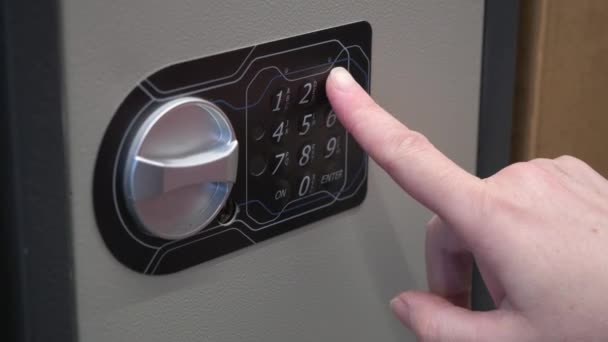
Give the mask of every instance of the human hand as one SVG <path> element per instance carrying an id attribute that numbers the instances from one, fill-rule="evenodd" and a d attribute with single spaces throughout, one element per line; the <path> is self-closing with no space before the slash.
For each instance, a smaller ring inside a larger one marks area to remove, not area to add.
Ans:
<path id="1" fill-rule="evenodd" d="M 391 307 L 399 319 L 412 330 L 421 341 L 608 341 L 608 233 L 608 181 L 583 162 L 575 158 L 566 156 L 555 159 L 539 159 L 511 165 L 489 178 L 480 179 L 464 171 L 440 152 L 421 134 L 409 129 L 377 105 L 343 68 L 335 68 L 327 81 L 327 93 L 334 109 L 342 123 L 368 153 L 405 191 L 436 214 L 427 227 L 427 272 L 430 292 L 410 291 L 401 294 L 391 301 Z M 468 309 L 473 256 L 498 309 L 487 312 L 473 312 Z"/>

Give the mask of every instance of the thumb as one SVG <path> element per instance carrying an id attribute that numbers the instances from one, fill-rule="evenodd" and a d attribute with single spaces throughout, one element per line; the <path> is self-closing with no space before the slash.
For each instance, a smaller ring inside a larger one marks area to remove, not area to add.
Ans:
<path id="1" fill-rule="evenodd" d="M 454 305 L 441 297 L 429 293 L 412 291 L 401 294 L 391 301 L 391 308 L 400 321 L 415 333 L 419 341 L 448 342 L 513 341 L 526 341 L 532 337 L 531 330 L 524 318 L 511 311 L 500 310 L 485 312 L 474 312 Z"/>

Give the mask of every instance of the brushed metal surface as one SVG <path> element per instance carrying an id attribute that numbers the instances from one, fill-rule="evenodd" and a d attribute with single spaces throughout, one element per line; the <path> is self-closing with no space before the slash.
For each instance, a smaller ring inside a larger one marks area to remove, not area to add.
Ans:
<path id="1" fill-rule="evenodd" d="M 117 171 L 123 173 L 123 196 L 130 213 L 143 230 L 151 235 L 167 239 L 178 239 L 196 234 L 215 218 L 226 202 L 237 176 L 238 162 L 238 143 L 233 129 L 227 117 L 217 106 L 206 100 L 190 97 L 181 97 L 168 102 L 153 110 L 139 126 L 131 129 L 135 131 L 130 140 L 125 155 L 124 169 Z"/>

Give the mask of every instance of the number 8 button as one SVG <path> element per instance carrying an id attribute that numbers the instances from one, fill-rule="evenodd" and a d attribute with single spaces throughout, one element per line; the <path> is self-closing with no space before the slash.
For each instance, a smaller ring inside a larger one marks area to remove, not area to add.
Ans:
<path id="1" fill-rule="evenodd" d="M 315 144 L 309 143 L 311 144 L 306 144 L 302 146 L 298 154 L 298 165 L 302 167 L 303 167 L 311 163 L 315 156 Z"/>

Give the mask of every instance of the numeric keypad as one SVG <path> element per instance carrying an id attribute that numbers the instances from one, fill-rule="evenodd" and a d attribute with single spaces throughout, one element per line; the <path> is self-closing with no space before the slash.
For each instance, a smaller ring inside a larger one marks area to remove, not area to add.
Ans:
<path id="1" fill-rule="evenodd" d="M 259 128 L 252 128 L 253 139 L 256 143 L 251 145 L 248 157 L 263 155 L 267 156 L 263 175 L 258 174 L 262 163 L 258 160 L 252 165 L 257 167 L 256 172 L 249 172 L 253 177 L 249 180 L 261 188 L 266 184 L 276 184 L 280 179 L 282 186 L 278 194 L 272 187 L 261 199 L 272 213 L 280 212 L 290 205 L 290 201 L 295 201 L 320 191 L 339 192 L 344 179 L 345 161 L 345 146 L 346 133 L 325 97 L 325 91 L 318 88 L 325 85 L 326 74 L 319 78 L 307 78 L 296 81 L 283 80 L 281 84 L 273 84 L 275 91 L 270 93 L 271 108 L 260 120 L 264 122 L 263 127 L 268 127 L 266 134 L 261 134 Z M 294 194 L 287 197 L 286 193 Z"/>

